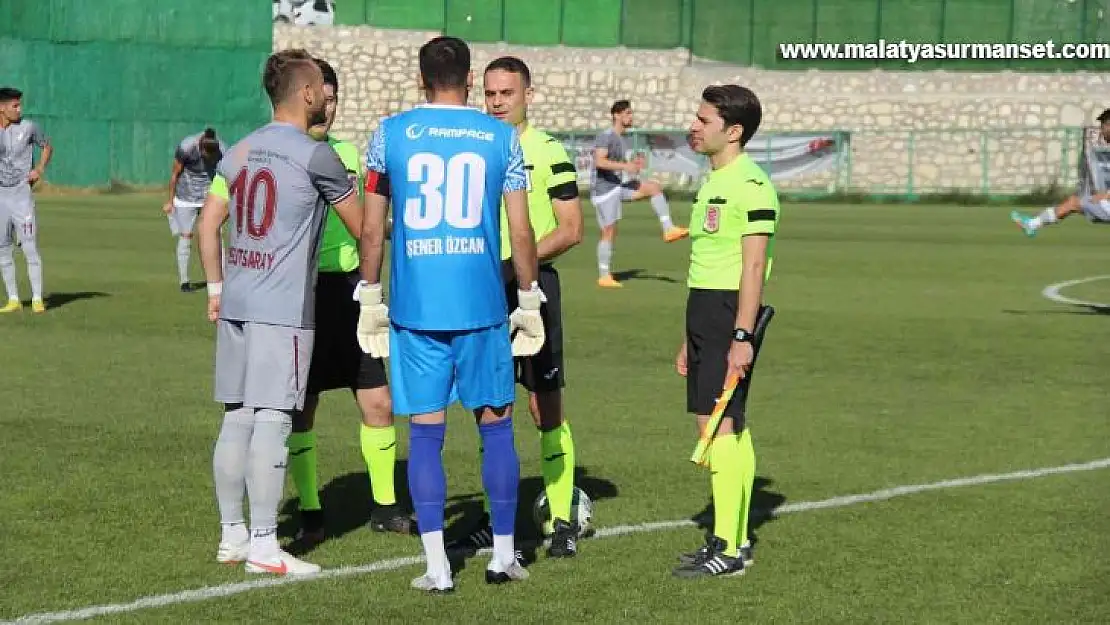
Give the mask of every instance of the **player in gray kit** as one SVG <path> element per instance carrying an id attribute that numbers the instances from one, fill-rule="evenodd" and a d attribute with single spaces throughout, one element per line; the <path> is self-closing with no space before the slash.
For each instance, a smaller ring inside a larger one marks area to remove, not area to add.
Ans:
<path id="1" fill-rule="evenodd" d="M 182 292 L 190 292 L 192 288 L 189 279 L 189 264 L 194 225 L 199 210 L 203 203 L 214 175 L 216 166 L 226 149 L 226 145 L 218 138 L 214 129 L 208 128 L 202 132 L 185 137 L 176 148 L 169 183 L 169 197 L 162 210 L 168 217 L 172 234 L 178 239 L 176 250 L 180 288 Z"/>
<path id="2" fill-rule="evenodd" d="M 224 155 L 200 215 L 197 234 L 209 291 L 208 318 L 216 324 L 215 400 L 225 405 L 224 421 L 213 454 L 214 479 L 222 530 L 216 561 L 226 563 L 246 562 L 247 572 L 299 576 L 318 572 L 320 567 L 295 558 L 280 547 L 276 534 L 278 507 L 282 496 L 288 452 L 286 443 L 295 413 L 303 409 L 314 338 L 315 285 L 321 235 L 328 204 L 333 207 L 353 236 L 361 233 L 361 210 L 355 188 L 338 156 L 327 143 L 311 139 L 306 130 L 324 119 L 323 75 L 312 57 L 303 50 L 285 50 L 268 57 L 262 82 L 274 108 L 273 121 L 245 137 Z M 221 261 L 220 228 L 226 220 L 228 236 L 225 278 Z M 250 532 L 246 528 L 242 502 L 245 491 L 250 505 Z"/>
<path id="3" fill-rule="evenodd" d="M 14 260 L 14 244 L 18 242 L 23 251 L 32 292 L 32 310 L 37 313 L 45 312 L 43 289 L 42 262 L 37 246 L 37 226 L 32 188 L 41 178 L 54 152 L 46 135 L 38 124 L 22 117 L 22 92 L 12 87 L 2 87 L 0 91 L 0 270 L 8 298 L 7 303 L 0 308 L 0 314 L 21 311 L 22 305 L 18 290 Z M 42 150 L 38 164 L 33 166 L 35 146 Z"/>
<path id="4" fill-rule="evenodd" d="M 1049 206 L 1033 217 L 1026 217 L 1016 210 L 1011 212 L 1010 219 L 1029 237 L 1034 237 L 1039 229 L 1045 226 L 1057 224 L 1073 214 L 1081 213 L 1092 223 L 1110 223 L 1110 109 L 1106 109 L 1096 119 L 1099 123 L 1096 136 L 1087 138 L 1084 142 L 1079 175 L 1079 185 L 1076 194 L 1072 195 L 1056 206 Z"/>
<path id="5" fill-rule="evenodd" d="M 634 125 L 631 104 L 626 100 L 619 100 L 613 104 L 610 111 L 613 126 L 596 137 L 593 153 L 593 165 L 590 194 L 601 233 L 597 250 L 599 274 L 598 285 L 605 288 L 618 288 L 622 286 L 612 275 L 610 266 L 617 229 L 617 224 L 622 214 L 622 203 L 648 198 L 660 222 L 664 242 L 674 242 L 688 236 L 688 230 L 674 225 L 671 220 L 668 202 L 663 194 L 661 185 L 651 180 L 642 181 L 636 178 L 644 165 L 642 157 L 629 161 L 630 150 L 623 134 Z M 629 174 L 627 181 L 621 173 Z"/>

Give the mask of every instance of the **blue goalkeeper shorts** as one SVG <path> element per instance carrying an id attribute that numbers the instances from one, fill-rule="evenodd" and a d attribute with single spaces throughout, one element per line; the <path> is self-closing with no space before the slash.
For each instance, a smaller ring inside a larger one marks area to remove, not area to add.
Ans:
<path id="1" fill-rule="evenodd" d="M 457 399 L 468 410 L 509 405 L 515 400 L 515 369 L 512 355 L 508 321 L 493 327 L 464 331 L 419 331 L 392 325 L 390 333 L 390 386 L 394 413 L 402 415 L 426 414 L 443 410 Z"/>

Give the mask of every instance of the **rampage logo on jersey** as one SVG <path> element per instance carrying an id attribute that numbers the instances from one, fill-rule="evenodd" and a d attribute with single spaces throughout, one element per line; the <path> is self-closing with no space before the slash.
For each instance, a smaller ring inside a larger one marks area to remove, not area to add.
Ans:
<path id="1" fill-rule="evenodd" d="M 411 140 L 417 140 L 426 135 L 435 138 L 456 139 L 463 138 L 490 142 L 494 141 L 494 134 L 491 132 L 468 128 L 427 127 L 420 124 L 411 124 L 406 129 L 406 137 Z"/>
<path id="2" fill-rule="evenodd" d="M 267 271 L 271 269 L 273 265 L 275 257 L 275 253 L 250 250 L 234 247 L 228 248 L 228 255 L 227 262 L 229 266 L 234 266 L 252 270 Z"/>
<path id="3" fill-rule="evenodd" d="M 467 254 L 474 255 L 480 255 L 485 253 L 485 240 L 480 237 L 460 237 L 449 236 L 445 237 L 411 239 L 405 242 L 406 255 L 410 258 L 420 256 L 453 255 Z"/>

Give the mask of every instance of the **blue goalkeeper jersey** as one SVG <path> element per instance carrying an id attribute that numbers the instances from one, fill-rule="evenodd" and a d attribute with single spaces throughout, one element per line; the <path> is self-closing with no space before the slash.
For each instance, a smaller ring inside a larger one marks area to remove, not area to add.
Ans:
<path id="1" fill-rule="evenodd" d="M 507 321 L 507 308 L 500 264 L 500 206 L 503 192 L 527 189 L 523 153 L 514 127 L 470 107 L 428 104 L 384 119 L 371 139 L 366 156 L 367 176 L 373 172 L 388 179 L 393 215 L 389 294 L 391 322 L 406 329 L 425 331 L 461 331 L 494 326 Z"/>

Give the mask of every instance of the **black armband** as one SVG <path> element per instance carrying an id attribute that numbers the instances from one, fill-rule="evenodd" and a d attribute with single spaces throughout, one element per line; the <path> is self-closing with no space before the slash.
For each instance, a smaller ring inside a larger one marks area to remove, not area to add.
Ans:
<path id="1" fill-rule="evenodd" d="M 548 188 L 549 197 L 554 200 L 571 200 L 579 197 L 579 190 L 576 182 L 567 182 Z"/>

